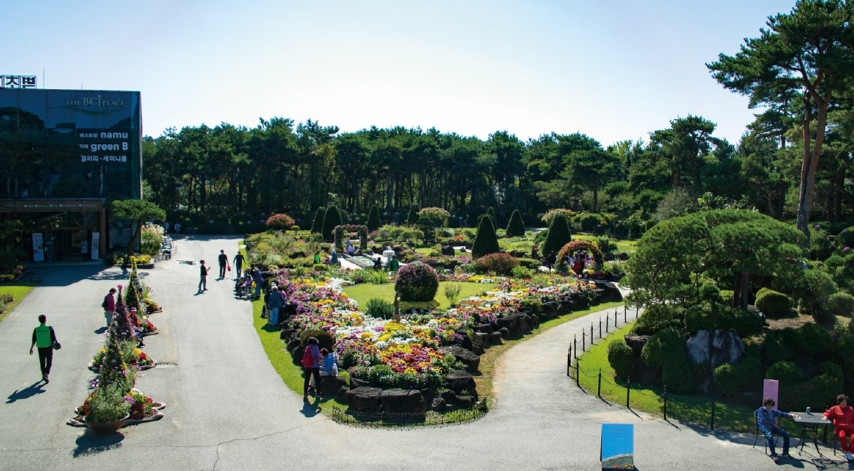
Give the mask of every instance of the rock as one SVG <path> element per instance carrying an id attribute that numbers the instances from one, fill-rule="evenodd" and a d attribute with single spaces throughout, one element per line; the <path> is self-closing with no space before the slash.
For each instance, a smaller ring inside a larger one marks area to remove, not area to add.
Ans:
<path id="1" fill-rule="evenodd" d="M 710 336 L 710 331 L 706 330 L 699 330 L 697 334 L 689 339 L 686 343 L 686 345 L 689 357 L 694 364 L 707 364 L 709 360 Z"/>
<path id="2" fill-rule="evenodd" d="M 462 330 L 455 332 L 462 337 L 460 344 L 464 349 L 473 350 L 473 343 L 466 330 Z"/>
<path id="3" fill-rule="evenodd" d="M 497 319 L 497 323 L 501 329 L 506 329 L 510 332 L 514 332 L 518 331 L 518 327 L 519 315 L 516 313 L 514 313 Z"/>
<path id="4" fill-rule="evenodd" d="M 335 400 L 340 403 L 344 404 L 348 404 L 349 398 L 348 400 L 347 394 L 350 390 L 346 388 L 340 388 L 335 397 Z"/>
<path id="5" fill-rule="evenodd" d="M 639 358 L 641 354 L 642 350 L 644 346 L 651 337 L 648 335 L 642 335 L 630 334 L 625 336 L 624 337 L 625 341 L 629 347 L 634 351 L 635 357 Z"/>
<path id="6" fill-rule="evenodd" d="M 490 343 L 490 334 L 485 333 L 481 332 L 477 332 L 476 335 L 480 340 L 480 342 L 482 346 L 482 348 L 488 348 L 488 347 Z M 474 341 L 473 344 L 475 343 Z"/>
<path id="7" fill-rule="evenodd" d="M 472 352 L 459 346 L 444 346 L 437 349 L 445 355 L 452 354 L 466 366 L 466 371 L 472 374 L 478 372 L 480 357 Z"/>
<path id="8" fill-rule="evenodd" d="M 543 309 L 542 313 L 547 319 L 551 319 L 557 317 L 558 313 L 558 303 L 554 302 L 547 302 L 543 304 Z"/>
<path id="9" fill-rule="evenodd" d="M 357 411 L 376 411 L 379 405 L 382 392 L 382 389 L 370 387 L 362 386 L 354 389 L 350 389 L 346 394 L 348 404 L 350 409 Z"/>
<path id="10" fill-rule="evenodd" d="M 493 332 L 493 333 L 489 335 L 490 341 L 492 343 L 498 345 L 502 344 L 502 334 L 499 332 Z"/>
<path id="11" fill-rule="evenodd" d="M 483 354 L 485 342 L 481 334 L 475 334 L 471 339 L 472 349 L 471 347 L 472 352 L 478 355 Z"/>
<path id="12" fill-rule="evenodd" d="M 444 404 L 450 405 L 454 404 L 456 401 L 456 397 L 457 397 L 454 391 L 446 390 L 447 391 L 442 391 L 440 394 L 440 398 L 446 403 Z"/>
<path id="13" fill-rule="evenodd" d="M 320 390 L 323 396 L 335 396 L 341 388 L 347 389 L 347 382 L 342 378 L 335 376 L 327 376 L 321 378 L 320 386 Z"/>
<path id="14" fill-rule="evenodd" d="M 428 388 L 424 388 L 420 390 L 426 404 L 431 404 L 433 400 L 435 395 L 435 391 L 432 389 Z"/>
<path id="15" fill-rule="evenodd" d="M 301 343 L 299 339 L 293 339 L 295 340 L 290 340 L 287 345 L 287 350 L 290 351 L 301 346 Z M 300 357 L 301 359 L 301 354 Z"/>
<path id="16" fill-rule="evenodd" d="M 572 312 L 574 303 L 572 300 L 562 300 L 560 303 L 560 309 L 562 312 L 564 314 Z"/>
<path id="17" fill-rule="evenodd" d="M 459 408 L 466 409 L 471 409 L 474 404 L 474 400 L 472 396 L 457 396 L 456 404 Z"/>
<path id="18" fill-rule="evenodd" d="M 510 331 L 507 327 L 503 327 L 499 329 L 499 333 L 502 339 L 510 339 Z"/>
<path id="19" fill-rule="evenodd" d="M 491 325 L 489 324 L 483 324 L 479 325 L 475 325 L 474 329 L 476 333 L 482 333 L 491 334 L 493 333 L 493 329 Z"/>
<path id="20" fill-rule="evenodd" d="M 440 412 L 444 411 L 446 408 L 446 404 L 444 400 L 440 397 L 438 398 L 434 398 L 431 404 L 431 405 L 430 409 L 435 411 Z"/>
<path id="21" fill-rule="evenodd" d="M 745 350 L 744 342 L 735 334 L 721 329 L 713 331 L 701 330 L 687 341 L 686 345 L 689 357 L 694 364 L 706 364 L 710 366 L 712 370 L 725 363 L 729 363 L 733 364 L 738 362 L 742 356 Z"/>
<path id="22" fill-rule="evenodd" d="M 399 388 L 383 390 L 380 396 L 380 401 L 384 412 L 392 413 L 413 414 L 422 414 L 426 412 L 427 406 L 423 396 L 419 390 L 407 390 Z"/>
<path id="23" fill-rule="evenodd" d="M 370 385 L 369 381 L 361 379 L 355 378 L 352 376 L 350 376 L 350 389 L 355 389 L 359 387 L 363 387 L 368 386 Z"/>
<path id="24" fill-rule="evenodd" d="M 303 355 L 304 349 L 300 346 L 298 345 L 297 347 L 289 350 L 290 353 L 295 364 L 299 365 Z"/>
<path id="25" fill-rule="evenodd" d="M 472 395 L 476 394 L 476 384 L 471 374 L 464 370 L 455 370 L 447 375 L 446 378 L 449 389 L 453 390 L 456 394 L 460 394 L 464 391 Z"/>
<path id="26" fill-rule="evenodd" d="M 455 254 L 455 249 L 451 246 L 443 246 L 441 250 L 442 255 L 454 256 Z"/>

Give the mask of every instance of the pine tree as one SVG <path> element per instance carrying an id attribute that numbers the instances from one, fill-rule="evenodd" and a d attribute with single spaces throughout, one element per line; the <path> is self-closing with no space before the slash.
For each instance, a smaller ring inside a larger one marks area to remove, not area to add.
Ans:
<path id="1" fill-rule="evenodd" d="M 332 241 L 334 236 L 333 232 L 335 227 L 342 224 L 342 220 L 340 210 L 335 206 L 330 206 L 326 211 L 323 221 L 322 230 L 322 238 L 326 241 Z"/>
<path id="2" fill-rule="evenodd" d="M 407 220 L 408 225 L 413 225 L 417 224 L 418 219 L 418 215 L 417 214 L 419 210 L 417 205 L 411 205 Z"/>
<path id="3" fill-rule="evenodd" d="M 472 248 L 472 254 L 473 258 L 478 258 L 491 253 L 498 253 L 500 249 L 491 217 L 483 217 L 480 221 Z"/>
<path id="4" fill-rule="evenodd" d="M 522 218 L 521 213 L 518 209 L 515 209 L 512 214 L 506 229 L 506 237 L 518 237 L 523 236 L 525 232 L 524 223 Z"/>
<path id="5" fill-rule="evenodd" d="M 558 214 L 553 219 L 550 225 L 547 238 L 543 245 L 542 254 L 547 257 L 553 252 L 557 254 L 563 246 L 571 241 L 571 234 L 565 216 L 562 214 Z"/>
<path id="6" fill-rule="evenodd" d="M 373 231 L 377 230 L 380 226 L 380 217 L 378 207 L 374 204 L 370 209 L 368 220 L 366 225 L 369 231 Z"/>
<path id="7" fill-rule="evenodd" d="M 325 217 L 326 208 L 322 207 L 319 207 L 316 212 L 311 228 L 310 232 L 318 234 L 322 232 L 323 223 L 324 215 Z"/>

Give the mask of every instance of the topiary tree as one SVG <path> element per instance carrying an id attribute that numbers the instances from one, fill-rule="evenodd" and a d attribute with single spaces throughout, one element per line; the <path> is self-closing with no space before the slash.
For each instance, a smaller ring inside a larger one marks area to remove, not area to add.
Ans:
<path id="1" fill-rule="evenodd" d="M 342 220 L 340 212 L 336 206 L 331 206 L 326 210 L 322 227 L 322 238 L 326 241 L 331 241 L 333 238 L 333 231 L 336 226 L 342 225 Z"/>
<path id="2" fill-rule="evenodd" d="M 426 302 L 434 299 L 439 286 L 439 279 L 438 275 L 434 269 L 428 265 L 421 262 L 412 262 L 400 268 L 395 281 L 395 292 L 399 294 L 401 301 L 414 302 Z"/>
<path id="3" fill-rule="evenodd" d="M 850 316 L 854 311 L 854 296 L 844 292 L 837 292 L 830 296 L 828 300 L 828 308 L 833 314 L 841 316 Z"/>
<path id="4" fill-rule="evenodd" d="M 774 379 L 786 384 L 794 384 L 803 380 L 803 375 L 802 373 L 795 363 L 787 361 L 779 361 L 770 366 L 764 375 L 768 379 Z"/>
<path id="5" fill-rule="evenodd" d="M 647 366 L 662 369 L 662 382 L 671 391 L 675 393 L 686 393 L 691 391 L 693 387 L 693 378 L 688 359 L 684 347 L 684 342 L 678 330 L 669 327 L 654 334 L 642 349 L 641 358 Z"/>
<path id="6" fill-rule="evenodd" d="M 498 253 L 500 249 L 494 227 L 491 218 L 487 217 L 483 217 L 480 221 L 472 248 L 472 258 L 478 258 L 493 253 Z"/>
<path id="7" fill-rule="evenodd" d="M 542 254 L 545 256 L 549 256 L 553 251 L 556 255 L 565 245 L 572 240 L 567 221 L 562 213 L 558 213 L 552 220 L 552 222 L 549 227 L 549 232 L 542 248 Z"/>
<path id="8" fill-rule="evenodd" d="M 497 221 L 496 212 L 494 208 L 495 207 L 490 206 L 487 211 L 486 214 L 490 216 L 492 218 L 493 224 L 496 228 L 497 226 Z"/>
<path id="9" fill-rule="evenodd" d="M 511 215 L 508 225 L 506 229 L 506 237 L 517 237 L 524 236 L 525 231 L 524 222 L 522 218 L 521 213 L 518 209 L 515 209 Z"/>
<path id="10" fill-rule="evenodd" d="M 374 204 L 370 209 L 367 224 L 368 231 L 373 231 L 377 230 L 380 226 L 380 217 L 378 207 Z"/>
<path id="11" fill-rule="evenodd" d="M 265 222 L 265 226 L 270 229 L 276 229 L 286 231 L 292 227 L 295 223 L 294 219 L 283 213 L 275 214 L 269 217 Z"/>
<path id="12" fill-rule="evenodd" d="M 622 379 L 626 379 L 630 377 L 634 371 L 635 361 L 634 352 L 627 344 L 624 339 L 620 338 L 608 344 L 607 354 L 609 363 L 614 370 L 617 377 Z"/>
<path id="13" fill-rule="evenodd" d="M 764 314 L 766 318 L 776 319 L 788 317 L 793 307 L 794 302 L 790 297 L 776 291 L 765 288 L 762 288 L 757 294 L 755 305 L 758 310 Z"/>
<path id="14" fill-rule="evenodd" d="M 418 219 L 418 214 L 419 210 L 417 205 L 411 205 L 407 220 L 408 225 L 414 225 L 417 223 Z"/>
<path id="15" fill-rule="evenodd" d="M 325 216 L 326 208 L 322 207 L 319 207 L 316 212 L 310 231 L 311 233 L 315 233 L 319 234 L 322 232 L 324 216 Z"/>

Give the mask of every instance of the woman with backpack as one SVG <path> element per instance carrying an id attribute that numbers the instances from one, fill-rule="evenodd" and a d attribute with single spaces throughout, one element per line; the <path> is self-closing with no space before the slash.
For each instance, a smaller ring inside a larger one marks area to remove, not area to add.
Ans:
<path id="1" fill-rule="evenodd" d="M 307 341 L 307 345 L 305 348 L 301 362 L 304 372 L 304 398 L 308 396 L 310 387 L 310 379 L 313 375 L 316 386 L 320 384 L 320 369 L 321 355 L 318 346 L 318 339 L 314 337 L 310 337 Z M 319 386 L 313 390 L 315 397 L 319 397 Z"/>

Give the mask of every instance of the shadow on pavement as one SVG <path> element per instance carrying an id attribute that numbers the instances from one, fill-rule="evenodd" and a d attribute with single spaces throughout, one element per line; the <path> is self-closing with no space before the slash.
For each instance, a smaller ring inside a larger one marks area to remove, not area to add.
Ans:
<path id="1" fill-rule="evenodd" d="M 38 381 L 22 390 L 17 390 L 8 396 L 6 403 L 9 404 L 16 402 L 16 401 L 26 399 L 38 394 L 44 393 L 46 391 L 41 388 L 45 385 L 42 381 Z"/>
<path id="2" fill-rule="evenodd" d="M 95 334 L 103 334 L 107 331 L 107 327 L 105 326 L 103 326 L 99 328 L 96 330 L 92 332 Z"/>
<path id="3" fill-rule="evenodd" d="M 320 398 L 315 398 L 313 405 L 309 397 L 303 397 L 303 407 L 301 413 L 307 418 L 313 417 L 318 414 L 321 410 L 320 403 Z"/>
<path id="4" fill-rule="evenodd" d="M 85 433 L 79 436 L 76 441 L 77 446 L 72 454 L 74 458 L 78 457 L 92 455 L 115 449 L 120 448 L 124 435 L 118 432 L 105 436 L 100 436 L 95 434 L 87 429 Z"/>

